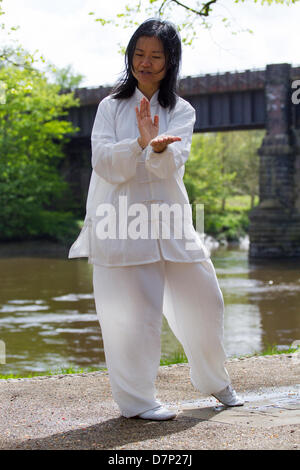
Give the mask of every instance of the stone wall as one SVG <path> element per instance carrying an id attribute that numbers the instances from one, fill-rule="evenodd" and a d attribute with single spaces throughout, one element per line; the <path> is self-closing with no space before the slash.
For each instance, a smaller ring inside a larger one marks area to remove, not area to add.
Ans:
<path id="1" fill-rule="evenodd" d="M 299 148 L 294 137 L 298 134 L 291 129 L 291 66 L 287 64 L 274 64 L 267 66 L 266 73 L 265 93 L 266 109 L 266 135 L 258 152 L 260 156 L 260 192 L 259 196 L 260 202 L 250 213 L 250 227 L 249 231 L 250 243 L 249 257 L 254 258 L 288 258 L 300 256 L 300 239 L 299 182 Z"/>

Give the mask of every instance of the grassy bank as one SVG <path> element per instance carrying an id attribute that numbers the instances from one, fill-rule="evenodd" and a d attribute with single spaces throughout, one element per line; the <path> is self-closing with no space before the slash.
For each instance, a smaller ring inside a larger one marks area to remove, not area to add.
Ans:
<path id="1" fill-rule="evenodd" d="M 25 374 L 0 374 L 0 379 L 9 379 L 26 378 L 30 378 L 38 376 L 51 376 L 56 375 L 75 374 L 86 373 L 103 370 L 107 370 L 107 368 L 101 367 L 103 368 L 96 367 L 80 368 L 73 366 L 68 367 L 55 369 L 42 372 L 36 372 Z M 290 354 L 296 352 L 300 352 L 300 347 L 296 348 L 290 346 L 289 348 L 283 350 L 279 349 L 274 345 L 269 345 L 261 352 L 255 352 L 257 353 L 241 356 L 235 356 L 231 357 L 241 358 L 259 356 L 273 355 L 284 354 Z M 178 350 L 171 358 L 165 359 L 160 359 L 160 365 L 162 366 L 188 362 L 184 352 Z"/>

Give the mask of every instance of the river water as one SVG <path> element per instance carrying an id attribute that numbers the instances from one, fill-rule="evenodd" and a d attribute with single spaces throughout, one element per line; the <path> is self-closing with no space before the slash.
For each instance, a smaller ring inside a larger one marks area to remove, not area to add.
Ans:
<path id="1" fill-rule="evenodd" d="M 86 258 L 68 260 L 66 252 L 46 254 L 43 248 L 33 256 L 11 245 L 11 250 L 3 249 L 0 253 L 0 344 L 5 344 L 6 364 L 0 364 L 0 374 L 17 373 L 23 374 L 33 371 L 41 372 L 69 366 L 80 367 L 97 367 L 106 366 L 100 327 L 96 316 L 94 299 L 92 289 L 92 266 L 88 264 Z M 272 344 L 280 348 L 287 348 L 295 340 L 300 339 L 300 260 L 292 260 L 249 262 L 247 249 L 220 248 L 212 252 L 211 257 L 215 267 L 225 303 L 224 343 L 228 357 L 260 352 L 268 345 Z M 180 349 L 180 345 L 163 317 L 162 342 L 162 358 L 166 358 Z"/>

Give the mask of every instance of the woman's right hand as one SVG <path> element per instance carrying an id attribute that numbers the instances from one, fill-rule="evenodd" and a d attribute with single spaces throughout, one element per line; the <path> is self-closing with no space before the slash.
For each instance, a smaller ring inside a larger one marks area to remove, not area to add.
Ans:
<path id="1" fill-rule="evenodd" d="M 148 145 L 151 140 L 155 138 L 158 134 L 159 128 L 159 116 L 155 114 L 153 122 L 152 121 L 151 115 L 150 102 L 146 98 L 142 98 L 140 105 L 140 111 L 137 106 L 135 109 L 136 111 L 137 122 L 140 134 L 140 136 L 138 139 L 139 144 L 143 149 Z"/>

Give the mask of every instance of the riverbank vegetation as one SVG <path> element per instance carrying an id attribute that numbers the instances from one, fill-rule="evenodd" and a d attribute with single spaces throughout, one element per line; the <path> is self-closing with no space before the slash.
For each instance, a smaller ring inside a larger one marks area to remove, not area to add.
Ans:
<path id="1" fill-rule="evenodd" d="M 199 204 L 203 204 L 204 214 L 204 232 L 218 240 L 237 241 L 248 233 L 249 220 L 248 213 L 258 204 L 259 178 L 259 157 L 257 151 L 261 144 L 265 132 L 258 130 L 253 131 L 194 134 L 192 143 L 190 156 L 186 164 L 184 182 L 192 205 L 194 226 L 196 227 L 196 209 Z"/>
<path id="2" fill-rule="evenodd" d="M 62 176 L 59 168 L 64 156 L 64 146 L 77 130 L 68 119 L 69 109 L 79 105 L 79 100 L 75 98 L 72 90 L 82 82 L 83 76 L 73 72 L 71 66 L 59 69 L 39 55 L 27 51 L 14 39 L 13 32 L 17 27 L 6 28 L 0 21 L 0 174 L 0 241 L 21 241 L 48 237 L 62 242 L 73 238 L 78 230 L 78 224 L 70 207 L 70 202 L 73 198 L 69 186 Z M 0 18 L 4 13 L 1 0 L 0 1 Z"/>
<path id="3" fill-rule="evenodd" d="M 78 101 L 73 98 L 73 93 L 61 93 L 61 87 L 57 84 L 49 82 L 45 75 L 26 63 L 22 65 L 7 64 L 0 66 L 0 82 L 3 86 L 2 101 L 0 108 L 0 196 L 1 200 L 0 213 L 0 241 L 17 240 L 25 240 L 46 236 L 65 239 L 70 231 L 77 229 L 73 214 L 65 202 L 71 198 L 70 189 L 59 173 L 59 162 L 64 158 L 63 147 L 65 143 L 76 130 L 70 122 L 65 118 L 70 107 L 78 106 Z"/>

